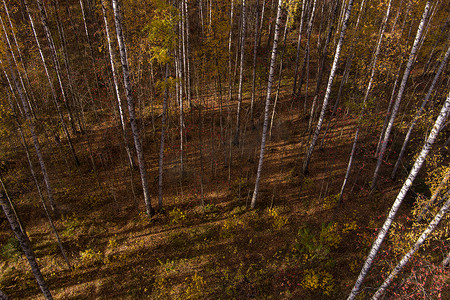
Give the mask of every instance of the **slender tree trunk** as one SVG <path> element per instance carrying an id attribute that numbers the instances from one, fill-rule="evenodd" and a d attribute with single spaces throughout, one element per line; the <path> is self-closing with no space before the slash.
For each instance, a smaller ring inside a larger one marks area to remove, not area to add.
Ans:
<path id="1" fill-rule="evenodd" d="M 305 13 L 305 5 L 307 1 L 308 0 L 302 0 L 302 10 L 300 20 L 299 31 L 297 43 L 297 47 L 295 64 L 294 79 L 293 90 L 293 94 L 291 95 L 295 96 L 295 94 L 297 86 L 297 80 L 298 76 L 299 62 L 301 46 L 302 33 L 304 17 Z"/>
<path id="2" fill-rule="evenodd" d="M 165 89 L 163 101 L 163 110 L 161 120 L 161 129 L 160 150 L 159 154 L 158 175 L 159 173 L 158 182 L 158 203 L 160 212 L 163 208 L 163 166 L 164 150 L 165 136 L 166 116 L 167 110 L 168 92 L 168 88 L 167 83 L 168 85 L 169 68 L 166 62 L 165 71 Z"/>
<path id="3" fill-rule="evenodd" d="M 395 179 L 396 173 L 405 152 L 406 148 L 411 136 L 413 130 L 417 122 L 421 116 L 424 110 L 427 103 L 430 98 L 436 84 L 443 70 L 447 63 L 448 59 L 450 55 L 450 46 L 449 46 L 445 56 L 440 65 L 438 71 L 435 75 L 432 82 L 431 86 L 430 86 L 427 94 L 425 97 L 419 110 L 416 114 L 408 130 L 403 143 L 402 147 L 395 165 L 391 175 L 391 179 Z"/>
<path id="4" fill-rule="evenodd" d="M 26 231 L 26 230 L 23 225 L 23 223 L 18 214 L 15 206 L 8 194 L 6 187 L 3 181 L 0 176 L 0 183 L 7 199 L 10 206 L 14 215 L 15 216 L 19 227 L 21 231 L 25 233 Z"/>
<path id="5" fill-rule="evenodd" d="M 299 85 L 297 94 L 299 97 L 301 93 L 301 89 L 303 82 L 303 75 L 306 71 L 306 81 L 305 94 L 304 111 L 306 112 L 308 90 L 309 72 L 310 50 L 310 39 L 312 31 L 313 23 L 317 4 L 317 0 L 314 0 L 313 5 L 311 12 L 310 18 L 308 24 L 306 36 L 306 43 L 305 52 L 303 60 L 302 68 L 300 76 Z"/>
<path id="6" fill-rule="evenodd" d="M 76 107 L 75 103 L 79 103 L 78 91 L 74 87 L 74 81 L 71 74 L 72 74 L 69 61 L 68 54 L 67 46 L 66 37 L 63 25 L 60 19 L 58 11 L 59 3 L 58 5 L 58 0 L 55 0 L 54 3 L 55 12 L 58 30 L 59 35 L 61 44 L 61 49 L 63 53 L 63 58 L 68 80 L 69 90 L 71 94 L 72 98 L 72 108 Z M 77 108 L 75 112 L 80 131 L 83 132 L 83 128 L 81 124 L 79 109 Z"/>
<path id="7" fill-rule="evenodd" d="M 105 0 L 102 0 L 102 10 L 105 27 L 107 40 L 109 57 L 113 79 L 115 93 L 117 101 L 117 107 L 118 107 L 122 136 L 124 143 L 125 149 L 128 157 L 128 161 L 131 168 L 133 170 L 135 165 L 128 142 L 126 127 L 126 123 L 122 107 L 122 102 L 120 94 L 119 86 L 115 64 L 115 58 L 109 31 L 109 26 L 107 18 L 107 12 L 105 6 Z"/>
<path id="8" fill-rule="evenodd" d="M 253 52 L 253 63 L 252 86 L 251 102 L 250 111 L 250 119 L 252 127 L 254 127 L 253 113 L 256 90 L 256 70 L 258 46 L 259 32 L 259 0 L 256 0 L 255 25 L 254 47 Z"/>
<path id="9" fill-rule="evenodd" d="M 52 230 L 55 235 L 59 247 L 62 255 L 66 263 L 68 268 L 70 269 L 72 268 L 61 241 L 58 233 L 54 224 L 51 216 L 49 212 L 46 204 L 44 200 L 38 180 L 36 174 L 34 170 L 29 151 L 23 132 L 17 119 L 17 117 L 15 117 L 16 122 L 18 129 L 26 154 L 30 170 L 32 176 L 38 191 L 39 196 L 48 220 Z"/>
<path id="10" fill-rule="evenodd" d="M 261 34 L 259 35 L 258 42 L 258 48 L 260 48 L 261 44 L 262 28 L 263 26 L 265 13 L 266 3 L 267 0 L 262 0 L 262 5 L 260 21 L 259 27 L 259 31 Z"/>
<path id="11" fill-rule="evenodd" d="M 232 98 L 232 93 L 233 87 L 232 89 L 233 84 L 232 67 L 232 50 L 231 52 L 232 46 L 232 40 L 234 13 L 234 0 L 231 0 L 230 17 L 230 25 L 229 23 L 230 28 L 229 32 L 228 49 L 228 60 L 229 80 L 229 86 L 228 90 L 229 94 L 229 105 L 231 104 Z"/>
<path id="12" fill-rule="evenodd" d="M 48 300 L 53 299 L 51 293 L 43 276 L 38 265 L 33 251 L 29 242 L 29 240 L 25 233 L 23 233 L 20 229 L 16 219 L 9 206 L 5 200 L 3 195 L 0 191 L 0 204 L 17 239 L 29 263 L 33 273 L 44 296 Z"/>
<path id="13" fill-rule="evenodd" d="M 89 49 L 90 56 L 93 68 L 95 74 L 96 76 L 96 69 L 95 58 L 93 49 L 92 42 L 88 28 L 86 20 L 86 13 L 84 7 L 83 0 L 79 0 L 80 5 L 81 9 L 82 16 L 85 33 Z M 98 85 L 97 78 L 95 78 L 95 81 L 97 85 L 97 89 L 98 87 Z"/>
<path id="14" fill-rule="evenodd" d="M 56 208 L 53 195 L 53 190 L 51 186 L 46 167 L 41 150 L 40 144 L 36 134 L 34 123 L 27 105 L 25 97 L 23 94 L 20 84 L 19 84 L 10 60 L 8 51 L 6 51 L 6 57 L 10 70 L 13 83 L 14 82 L 17 92 L 22 103 L 24 115 L 29 124 L 29 128 L 32 136 L 33 142 L 36 152 L 41 169 L 46 187 L 52 211 L 58 216 L 59 214 Z"/>
<path id="15" fill-rule="evenodd" d="M 146 211 L 149 216 L 153 216 L 153 209 L 152 209 L 147 177 L 147 172 L 145 164 L 145 160 L 140 138 L 139 129 L 137 125 L 135 114 L 135 109 L 130 78 L 126 48 L 124 41 L 120 11 L 117 0 L 112 0 L 116 31 L 120 52 L 124 83 L 128 105 L 129 117 L 130 122 L 135 146 L 138 159 L 138 163 L 140 172 L 145 204 L 146 206 Z"/>
<path id="16" fill-rule="evenodd" d="M 243 80 L 244 66 L 245 46 L 246 26 L 246 0 L 242 0 L 242 21 L 241 34 L 240 57 L 240 70 L 239 77 L 238 96 L 237 117 L 236 126 L 236 130 L 233 141 L 233 145 L 238 145 L 239 143 L 240 126 L 241 120 L 240 116 L 241 112 L 242 98 Z"/>
<path id="17" fill-rule="evenodd" d="M 393 86 L 392 91 L 389 102 L 383 125 L 378 141 L 377 146 L 374 157 L 376 158 L 379 156 L 379 152 L 380 152 L 383 139 L 391 114 L 393 103 L 394 105 L 395 94 L 397 91 L 397 87 L 401 74 L 402 61 L 401 63 L 400 61 Z"/>
<path id="18" fill-rule="evenodd" d="M 381 44 L 385 31 L 387 22 L 389 18 L 391 7 L 391 0 L 390 0 L 384 17 L 376 47 L 373 57 L 373 60 L 371 66 L 371 72 L 369 82 L 367 86 L 362 105 L 362 107 L 358 121 L 357 129 L 356 130 L 352 148 L 345 176 L 340 192 L 338 201 L 339 205 L 341 203 L 345 187 L 349 177 L 356 149 L 356 145 L 358 140 L 360 128 L 361 128 L 361 122 L 364 116 L 366 107 L 366 103 L 372 87 L 373 79 L 375 74 L 378 57 L 380 52 Z"/>
<path id="19" fill-rule="evenodd" d="M 264 120 L 262 136 L 261 143 L 260 154 L 254 190 L 251 203 L 252 210 L 255 206 L 258 194 L 262 168 L 266 143 L 266 137 L 268 129 L 269 121 L 269 113 L 271 93 L 276 61 L 278 42 L 282 16 L 282 0 L 278 0 L 277 13 L 276 22 L 275 27 L 274 40 L 272 48 L 270 65 L 268 81 L 267 92 L 265 106 Z"/>
<path id="20" fill-rule="evenodd" d="M 336 0 L 334 4 L 332 15 L 329 21 L 327 36 L 326 36 L 324 44 L 322 48 L 322 54 L 320 60 L 320 62 L 316 79 L 316 89 L 314 94 L 315 96 L 319 94 L 319 92 L 323 77 L 323 73 L 328 51 L 328 45 L 330 41 L 332 35 L 335 30 L 334 29 L 334 23 L 338 13 L 338 0 Z M 358 14 L 358 20 L 356 25 L 355 26 L 356 30 L 357 30 L 359 23 L 359 18 L 360 14 Z M 360 4 L 364 6 L 364 1 Z"/>
<path id="21" fill-rule="evenodd" d="M 276 108 L 279 97 L 279 95 L 281 84 L 282 79 L 283 63 L 284 56 L 286 48 L 286 41 L 288 30 L 288 26 L 291 15 L 290 11 L 288 14 L 285 24 L 285 26 L 283 36 L 283 47 L 280 56 L 280 62 L 278 78 L 277 89 L 276 91 L 274 103 L 270 120 L 269 135 L 269 140 L 271 140 L 272 136 L 272 131 L 273 123 L 275 115 Z"/>
<path id="22" fill-rule="evenodd" d="M 325 141 L 328 130 L 331 124 L 331 122 L 337 111 L 339 105 L 343 87 L 345 83 L 347 83 L 351 67 L 355 53 L 355 47 L 360 37 L 359 31 L 359 26 L 364 7 L 365 7 L 365 0 L 363 0 L 360 5 L 357 20 L 354 29 L 354 35 L 356 35 L 350 47 L 349 54 L 347 58 L 344 70 L 339 88 L 333 110 L 328 121 L 327 126 L 325 130 L 320 144 L 318 149 L 322 149 Z M 339 6 L 339 2 L 334 5 Z M 335 11 L 335 16 L 337 13 Z"/>
<path id="23" fill-rule="evenodd" d="M 67 100 L 65 89 L 63 85 L 60 67 L 58 60 L 56 48 L 47 23 L 46 15 L 42 1 L 43 0 L 37 0 L 41 17 L 42 22 L 44 29 L 50 48 L 52 55 L 54 66 L 59 84 L 64 103 L 69 115 L 69 121 L 71 125 L 73 133 L 76 131 L 74 122 L 71 110 Z M 77 166 L 81 165 L 80 164 L 73 145 L 66 125 L 58 104 L 55 99 L 55 105 L 61 120 L 62 127 L 67 139 L 71 153 L 74 159 Z"/>
<path id="24" fill-rule="evenodd" d="M 348 6 L 345 13 L 345 17 L 343 22 L 339 40 L 337 45 L 333 63 L 328 82 L 327 87 L 322 106 L 322 108 L 317 126 L 313 136 L 313 138 L 309 147 L 307 153 L 303 166 L 303 173 L 306 174 L 308 173 L 308 168 L 311 157 L 320 132 L 321 126 L 322 126 L 325 114 L 327 108 L 332 86 L 333 81 L 336 71 L 343 42 L 348 22 L 351 12 L 353 4 L 353 0 L 349 0 Z"/>
<path id="25" fill-rule="evenodd" d="M 416 177 L 424 162 L 441 129 L 444 124 L 450 109 L 450 92 L 445 102 L 429 136 L 423 147 L 402 187 L 395 200 L 387 217 L 374 242 L 367 258 L 355 284 L 348 298 L 348 300 L 354 299 L 359 292 L 364 279 L 365 279 L 383 241 L 394 219 L 399 208 Z"/>
<path id="26" fill-rule="evenodd" d="M 433 205 L 438 196 L 439 196 L 442 189 L 447 186 L 448 182 L 450 178 L 450 172 L 447 172 L 447 173 L 444 178 L 436 189 L 433 193 L 432 197 L 431 197 L 422 210 L 417 220 L 417 222 L 421 222 L 426 216 L 426 214 L 431 206 Z"/>
<path id="27" fill-rule="evenodd" d="M 394 121 L 398 111 L 406 85 L 410 73 L 416 57 L 416 54 L 423 31 L 425 23 L 430 15 L 430 11 L 431 1 L 429 0 L 426 4 L 417 32 L 414 43 L 411 49 L 411 51 L 404 73 L 399 89 L 395 103 L 391 113 L 390 120 L 387 126 L 382 143 L 372 181 L 371 190 L 375 189 L 378 178 L 379 173 L 384 156 L 393 126 Z"/>
<path id="28" fill-rule="evenodd" d="M 372 298 L 374 300 L 379 299 L 384 293 L 386 289 L 407 263 L 414 254 L 422 245 L 428 236 L 433 232 L 444 216 L 447 212 L 450 206 L 450 199 L 445 202 L 445 203 L 435 217 L 430 223 L 429 225 L 423 232 L 416 242 L 409 251 L 405 254 L 401 260 L 397 265 L 392 271 L 375 293 Z M 450 189 L 445 195 L 442 199 L 447 199 L 450 193 Z"/>
<path id="29" fill-rule="evenodd" d="M 36 101 L 34 95 L 34 94 L 31 88 L 31 84 L 28 75 L 27 66 L 21 53 L 13 24 L 10 17 L 9 10 L 6 4 L 5 0 L 3 0 L 3 3 L 8 20 L 11 29 L 11 33 L 13 37 L 14 43 L 16 47 L 19 58 L 19 60 L 24 69 L 24 72 L 26 83 L 29 88 L 28 92 L 32 102 L 30 105 L 30 109 L 34 117 L 36 117 L 36 116 L 33 109 L 33 105 L 36 106 Z"/>
<path id="30" fill-rule="evenodd" d="M 184 21 L 185 43 L 185 49 L 186 67 L 186 71 L 185 78 L 187 86 L 187 97 L 188 103 L 190 108 L 192 108 L 191 97 L 192 93 L 191 89 L 190 62 L 189 31 L 189 19 L 188 6 L 188 2 L 187 0 L 183 0 L 184 2 Z"/>

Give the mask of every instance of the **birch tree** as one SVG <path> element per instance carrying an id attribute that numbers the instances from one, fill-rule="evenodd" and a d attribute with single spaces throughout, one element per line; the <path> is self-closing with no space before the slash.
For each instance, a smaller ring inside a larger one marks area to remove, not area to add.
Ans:
<path id="1" fill-rule="evenodd" d="M 395 165 L 391 175 L 391 179 L 394 179 L 398 168 L 404 155 L 406 148 L 411 137 L 412 132 L 420 117 L 421 117 L 434 89 L 437 82 L 447 63 L 448 59 L 450 55 L 450 46 L 449 46 L 443 60 L 442 60 L 430 86 L 421 106 L 414 117 L 414 118 L 409 127 L 403 143 L 402 147 Z"/>
<path id="2" fill-rule="evenodd" d="M 59 63 L 56 48 L 48 24 L 42 0 L 37 0 L 38 5 L 41 17 L 42 24 L 44 29 L 51 52 L 53 60 L 54 67 L 57 77 L 60 88 L 63 101 L 69 116 L 69 121 L 72 127 L 72 131 L 76 131 L 72 114 L 70 107 L 68 103 L 67 97 L 64 85 L 63 86 L 62 76 Z M 76 154 L 71 138 L 64 120 L 64 118 L 57 102 L 56 97 L 54 97 L 55 103 L 56 108 L 60 118 L 62 127 L 67 139 L 71 153 L 74 159 L 77 166 L 81 165 Z M 30 18 L 31 21 L 31 15 Z M 37 35 L 36 38 L 37 41 Z"/>
<path id="3" fill-rule="evenodd" d="M 163 100 L 163 108 L 161 120 L 161 129 L 160 148 L 158 166 L 158 202 L 159 210 L 162 210 L 163 206 L 163 168 L 164 150 L 165 136 L 166 116 L 167 112 L 168 92 L 168 82 L 169 70 L 168 63 L 166 63 L 165 72 L 165 88 Z"/>
<path id="4" fill-rule="evenodd" d="M 120 11 L 117 0 L 112 0 L 117 39 L 118 41 L 122 66 L 123 77 L 127 100 L 130 123 L 138 160 L 138 164 L 140 173 L 144 197 L 144 201 L 146 206 L 146 211 L 149 216 L 153 216 L 153 211 L 150 197 L 144 155 L 140 139 L 139 129 L 136 121 L 134 101 L 133 97 L 128 64 L 127 53 L 123 35 L 122 22 Z"/>
<path id="5" fill-rule="evenodd" d="M 105 1 L 107 0 L 102 0 L 102 10 L 105 27 L 109 58 L 111 67 L 112 77 L 113 77 L 114 89 L 117 101 L 117 105 L 119 113 L 119 119 L 121 127 L 122 135 L 126 152 L 128 157 L 128 161 L 132 170 L 134 167 L 134 163 L 132 155 L 128 144 L 128 140 L 126 128 L 126 123 L 123 112 L 118 80 L 115 65 L 115 57 L 110 36 L 109 30 L 109 26 L 107 18 L 107 14 L 105 6 Z"/>
<path id="6" fill-rule="evenodd" d="M 343 195 L 350 173 L 355 153 L 360 130 L 361 126 L 361 122 L 364 116 L 366 107 L 366 103 L 369 95 L 371 91 L 373 80 L 375 74 L 378 57 L 380 52 L 381 44 L 386 28 L 387 22 L 390 14 L 391 6 L 391 0 L 390 0 L 381 26 L 380 32 L 374 53 L 371 68 L 371 72 L 369 82 L 366 89 L 363 100 L 361 111 L 358 119 L 358 123 L 354 138 L 351 152 L 345 176 L 340 192 L 339 196 L 338 203 L 341 203 Z"/>
<path id="7" fill-rule="evenodd" d="M 52 295 L 42 274 L 38 265 L 33 251 L 29 242 L 29 240 L 25 233 L 20 230 L 19 226 L 15 217 L 11 209 L 5 200 L 2 192 L 0 192 L 0 204 L 13 231 L 28 261 L 37 282 L 46 300 L 53 300 Z"/>
<path id="8" fill-rule="evenodd" d="M 20 84 L 19 84 L 10 60 L 8 50 L 7 50 L 5 54 L 9 67 L 12 80 L 15 86 L 20 99 L 22 103 L 23 112 L 26 120 L 28 121 L 29 129 L 31 133 L 33 142 L 43 176 L 46 189 L 48 195 L 51 208 L 53 213 L 54 213 L 58 216 L 59 214 L 55 204 L 54 197 L 53 189 L 51 185 L 46 166 L 42 153 L 40 144 L 35 129 L 34 120 L 33 120 Z M 4 64 L 1 60 L 0 64 Z"/>
<path id="9" fill-rule="evenodd" d="M 266 138 L 268 129 L 269 121 L 269 114 L 272 86 L 275 68 L 279 35 L 280 30 L 281 26 L 282 12 L 282 0 L 278 1 L 275 29 L 273 46 L 272 46 L 270 66 L 269 73 L 267 91 L 265 104 L 264 119 L 262 135 L 260 153 L 257 172 L 256 177 L 255 186 L 251 202 L 251 206 L 252 210 L 255 206 L 258 194 L 262 168 L 266 143 Z"/>
<path id="10" fill-rule="evenodd" d="M 435 229 L 447 212 L 450 206 L 450 199 L 447 198 L 450 194 L 450 190 L 448 190 L 446 194 L 443 196 L 443 200 L 448 199 L 436 215 L 434 219 L 430 223 L 408 252 L 404 255 L 400 261 L 385 280 L 375 293 L 372 298 L 374 300 L 379 299 L 383 295 L 387 288 L 391 283 L 393 279 L 397 276 L 417 250 L 419 249 L 428 237 Z"/>
<path id="11" fill-rule="evenodd" d="M 301 48 L 302 32 L 304 19 L 305 11 L 305 5 L 307 1 L 308 0 L 303 0 L 302 3 L 302 13 L 301 11 L 299 30 L 297 41 L 296 59 L 295 61 L 294 74 L 293 95 L 294 97 L 295 95 L 297 86 L 297 82 L 299 65 L 300 52 Z"/>
<path id="12" fill-rule="evenodd" d="M 388 143 L 395 119 L 399 109 L 400 103 L 402 99 L 406 84 L 416 58 L 416 53 L 417 53 L 424 28 L 430 14 L 431 0 L 426 3 L 422 16 L 416 35 L 403 76 L 391 114 L 389 122 L 386 129 L 379 153 L 376 166 L 373 177 L 371 187 L 372 190 L 375 189 L 379 174 L 379 173 L 387 147 Z"/>
<path id="13" fill-rule="evenodd" d="M 259 0 L 256 0 L 255 19 L 255 29 L 254 42 L 253 51 L 252 82 L 252 91 L 251 95 L 250 114 L 250 121 L 252 125 L 253 126 L 254 126 L 253 122 L 253 115 L 254 105 L 256 90 L 256 71 L 258 46 L 259 32 Z"/>
<path id="14" fill-rule="evenodd" d="M 394 219 L 398 210 L 411 186 L 420 170 L 427 156 L 439 133 L 444 124 L 449 112 L 450 106 L 450 92 L 445 101 L 439 115 L 436 120 L 432 130 L 429 135 L 410 172 L 408 177 L 405 181 L 392 206 L 387 217 L 374 242 L 367 258 L 347 300 L 354 299 L 359 292 L 362 284 L 369 271 L 369 270 Z"/>
<path id="15" fill-rule="evenodd" d="M 32 104 L 36 105 L 33 92 L 31 89 L 31 85 L 30 80 L 28 76 L 28 73 L 27 66 L 23 57 L 22 52 L 19 47 L 19 43 L 15 33 L 15 29 L 12 22 L 9 12 L 9 10 L 6 4 L 5 0 L 2 0 L 5 10 L 8 21 L 9 24 L 11 29 L 11 33 L 13 37 L 14 44 L 15 44 L 20 63 L 24 69 L 24 73 L 27 86 L 30 88 L 28 91 L 25 88 L 24 91 L 28 93 L 31 98 L 32 102 L 33 103 L 29 103 L 30 109 L 35 118 L 35 114 L 33 110 L 33 106 Z"/>
<path id="16" fill-rule="evenodd" d="M 242 3 L 242 17 L 241 15 L 242 20 L 240 48 L 240 71 L 239 75 L 238 96 L 238 100 L 236 126 L 236 130 L 233 141 L 234 146 L 239 144 L 240 123 L 241 121 L 240 115 L 241 113 L 242 97 L 243 81 L 244 65 L 245 47 L 246 25 L 246 0 L 243 0 Z"/>
<path id="17" fill-rule="evenodd" d="M 303 174 L 307 174 L 310 161 L 312 154 L 318 138 L 328 104 L 329 98 L 330 97 L 332 84 L 334 79 L 337 67 L 342 46 L 348 22 L 351 12 L 353 4 L 353 0 L 349 0 L 349 2 L 345 13 L 345 17 L 342 26 L 339 40 L 336 49 L 333 64 L 330 73 L 329 77 L 326 91 L 323 102 L 322 107 L 317 126 L 314 133 L 313 138 L 307 152 L 302 171 L 303 171 Z"/>

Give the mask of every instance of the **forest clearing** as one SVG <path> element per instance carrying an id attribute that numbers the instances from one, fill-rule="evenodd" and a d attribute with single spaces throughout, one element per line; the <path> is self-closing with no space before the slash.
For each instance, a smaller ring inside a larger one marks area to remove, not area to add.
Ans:
<path id="1" fill-rule="evenodd" d="M 0 185 L 0 299 L 446 299 L 450 298 L 449 148 L 450 72 L 450 2 L 437 0 L 226 0 L 1 0 L 0 7 Z"/>

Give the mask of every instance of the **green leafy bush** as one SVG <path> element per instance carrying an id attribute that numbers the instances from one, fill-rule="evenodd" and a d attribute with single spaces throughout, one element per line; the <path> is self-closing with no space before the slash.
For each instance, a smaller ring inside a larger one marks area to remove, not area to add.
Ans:
<path id="1" fill-rule="evenodd" d="M 9 259 L 17 259 L 22 253 L 22 251 L 18 240 L 14 237 L 11 237 L 7 242 L 2 248 L 1 250 L 1 254 L 4 258 Z"/>

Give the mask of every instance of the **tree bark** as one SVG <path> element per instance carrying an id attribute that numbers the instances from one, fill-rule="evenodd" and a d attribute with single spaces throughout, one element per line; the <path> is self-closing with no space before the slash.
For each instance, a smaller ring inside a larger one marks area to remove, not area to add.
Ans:
<path id="1" fill-rule="evenodd" d="M 447 212 L 450 206 L 450 198 L 442 207 L 435 217 L 430 223 L 429 225 L 423 232 L 411 249 L 405 254 L 401 260 L 392 271 L 375 293 L 372 298 L 374 300 L 379 299 L 384 293 L 386 289 L 403 268 L 407 264 L 409 260 L 420 247 L 424 242 L 429 235 L 433 232 L 444 216 Z M 443 199 L 447 199 L 450 193 L 448 190 Z"/>
<path id="2" fill-rule="evenodd" d="M 245 46 L 246 26 L 246 0 L 243 0 L 242 5 L 242 21 L 241 34 L 240 57 L 240 71 L 239 75 L 238 96 L 237 117 L 236 126 L 236 130 L 233 141 L 233 145 L 238 145 L 239 143 L 240 126 L 241 120 L 240 116 L 241 112 L 242 98 L 243 80 L 244 66 Z"/>
<path id="3" fill-rule="evenodd" d="M 433 193 L 432 197 L 431 197 L 422 210 L 417 220 L 417 222 L 420 222 L 425 218 L 426 214 L 431 206 L 432 206 L 439 195 L 442 189 L 447 186 L 447 184 L 450 178 L 450 171 L 449 171 L 436 189 Z"/>
<path id="4" fill-rule="evenodd" d="M 147 172 L 145 164 L 145 160 L 140 138 L 139 129 L 136 121 L 134 101 L 133 97 L 128 64 L 126 48 L 124 41 L 120 11 L 117 0 L 112 0 L 116 31 L 119 47 L 122 66 L 123 76 L 126 93 L 130 122 L 135 146 L 138 159 L 138 164 L 140 172 L 145 204 L 146 206 L 146 211 L 149 216 L 153 216 L 153 209 L 152 209 L 147 177 Z"/>
<path id="5" fill-rule="evenodd" d="M 305 5 L 307 1 L 308 0 L 302 0 L 302 10 L 300 20 L 299 30 L 297 42 L 297 47 L 295 65 L 293 91 L 292 93 L 293 97 L 295 96 L 297 85 L 298 72 L 299 66 L 299 62 L 301 46 L 302 32 L 304 19 L 305 11 Z"/>
<path id="6" fill-rule="evenodd" d="M 430 98 L 436 84 L 443 70 L 447 63 L 448 59 L 450 55 L 450 46 L 449 46 L 444 58 L 441 63 L 439 67 L 437 72 L 434 77 L 431 85 L 424 99 L 420 108 L 416 114 L 408 130 L 403 143 L 402 147 L 395 165 L 391 175 L 391 179 L 395 179 L 396 173 L 405 152 L 406 148 L 411 136 L 413 130 L 417 122 L 421 116 L 424 110 L 427 103 Z"/>
<path id="7" fill-rule="evenodd" d="M 69 121 L 71 125 L 73 133 L 76 131 L 72 114 L 70 107 L 68 103 L 65 89 L 63 85 L 61 73 L 55 45 L 50 31 L 47 22 L 46 15 L 42 1 L 43 0 L 37 0 L 42 22 L 47 39 L 51 52 L 54 66 L 58 81 L 60 87 L 63 100 L 65 106 L 69 116 Z M 61 120 L 61 124 L 64 132 L 68 141 L 69 147 L 76 164 L 79 167 L 80 163 L 71 140 L 70 136 L 61 111 L 55 97 L 55 105 Z M 31 15 L 29 15 L 30 20 L 31 22 Z M 37 35 L 36 38 L 37 41 Z"/>
<path id="8" fill-rule="evenodd" d="M 26 100 L 20 85 L 17 80 L 15 73 L 10 60 L 8 51 L 6 51 L 6 57 L 10 70 L 13 83 L 14 82 L 17 92 L 22 103 L 24 115 L 29 124 L 29 128 L 32 136 L 33 142 L 44 179 L 52 211 L 58 216 L 59 214 L 54 202 L 53 192 L 48 175 L 46 167 L 41 150 L 40 144 L 36 133 L 33 119 L 27 105 Z"/>
<path id="9" fill-rule="evenodd" d="M 113 79 L 114 87 L 117 103 L 122 134 L 122 136 L 124 143 L 125 149 L 127 153 L 129 165 L 133 170 L 135 165 L 128 142 L 128 139 L 126 129 L 126 123 L 123 112 L 121 96 L 120 95 L 119 85 L 115 65 L 115 58 L 109 31 L 109 26 L 107 18 L 107 12 L 105 6 L 105 0 L 102 0 L 102 10 L 105 27 L 108 49 L 109 57 Z"/>
<path id="10" fill-rule="evenodd" d="M 406 85 L 408 79 L 414 63 L 420 40 L 421 39 L 425 23 L 429 17 L 430 13 L 431 0 L 428 0 L 426 4 L 416 35 L 414 43 L 411 49 L 410 55 L 407 64 L 405 68 L 404 74 L 400 85 L 395 103 L 393 107 L 389 122 L 386 129 L 379 153 L 377 163 L 372 180 L 371 189 L 374 190 L 378 179 L 379 173 L 384 156 L 393 126 L 402 98 Z"/>
<path id="11" fill-rule="evenodd" d="M 369 82 L 367 86 L 362 105 L 362 107 L 358 121 L 357 129 L 356 130 L 352 148 L 345 176 L 340 192 L 338 201 L 339 205 L 342 201 L 343 194 L 346 184 L 349 177 L 355 152 L 361 126 L 361 122 L 365 114 L 366 102 L 370 93 L 372 87 L 373 79 L 375 74 L 377 61 L 378 60 L 378 56 L 380 52 L 381 44 L 383 38 L 387 23 L 390 14 L 391 6 L 391 0 L 390 0 L 385 14 L 376 47 L 373 57 L 373 60 L 371 66 L 371 72 Z"/>
<path id="12" fill-rule="evenodd" d="M 256 0 L 255 25 L 254 47 L 253 50 L 253 63 L 252 70 L 253 68 L 252 79 L 252 91 L 251 98 L 250 115 L 250 119 L 252 127 L 254 127 L 253 113 L 256 90 L 256 71 L 258 46 L 259 32 L 259 0 Z"/>
<path id="13" fill-rule="evenodd" d="M 343 42 L 348 22 L 351 12 L 353 4 L 353 0 L 349 0 L 349 2 L 345 13 L 345 17 L 343 22 L 339 40 L 337 45 L 333 63 L 330 73 L 326 91 L 323 102 L 322 107 L 317 126 L 314 133 L 313 138 L 307 152 L 302 171 L 303 171 L 303 174 L 307 174 L 310 160 L 322 126 L 329 99 L 331 93 L 331 89 L 333 81 L 336 71 Z"/>
<path id="14" fill-rule="evenodd" d="M 17 117 L 15 117 L 18 128 L 19 133 L 25 150 L 31 174 L 36 185 L 39 197 L 48 220 L 52 230 L 55 235 L 57 242 L 64 260 L 66 263 L 68 268 L 71 269 L 71 265 L 61 241 L 59 235 L 53 222 L 53 221 L 43 197 L 42 193 L 36 174 L 34 170 L 29 151 L 23 132 L 17 119 Z"/>
<path id="15" fill-rule="evenodd" d="M 450 92 L 445 102 L 429 136 L 414 164 L 395 201 L 387 217 L 374 242 L 367 258 L 355 284 L 348 298 L 348 300 L 354 299 L 359 292 L 364 279 L 365 279 L 381 245 L 394 219 L 399 208 L 422 166 L 444 123 L 448 115 L 450 107 Z"/>
<path id="16" fill-rule="evenodd" d="M 166 62 L 165 71 L 165 89 L 163 101 L 163 110 L 161 120 L 161 127 L 160 150 L 159 154 L 158 175 L 159 173 L 158 182 L 158 203 L 160 212 L 163 208 L 163 162 L 164 154 L 165 132 L 165 128 L 167 108 L 168 94 L 168 81 L 167 81 L 169 74 L 169 68 Z"/>
<path id="17" fill-rule="evenodd" d="M 24 88 L 24 91 L 28 93 L 32 101 L 33 102 L 29 103 L 30 107 L 30 111 L 31 111 L 34 117 L 36 117 L 33 107 L 33 104 L 36 105 L 35 98 L 32 89 L 31 90 L 31 84 L 28 76 L 27 65 L 26 65 L 23 57 L 20 50 L 18 41 L 15 32 L 14 27 L 11 20 L 8 7 L 7 6 L 5 0 L 3 0 L 3 3 L 8 20 L 11 29 L 11 33 L 13 37 L 14 43 L 16 47 L 19 58 L 19 60 L 24 69 L 24 73 L 26 82 L 28 87 L 30 88 L 28 91 Z"/>
<path id="18" fill-rule="evenodd" d="M 25 233 L 22 232 L 19 227 L 16 219 L 9 206 L 5 200 L 3 195 L 0 191 L 0 204 L 13 231 L 29 263 L 33 273 L 43 294 L 45 299 L 49 300 L 53 299 L 51 293 L 43 276 L 38 265 L 33 251 L 30 244 L 29 245 L 29 240 Z"/>
<path id="19" fill-rule="evenodd" d="M 272 48 L 270 65 L 268 81 L 267 92 L 265 104 L 265 108 L 263 128 L 258 168 L 256 176 L 255 186 L 251 202 L 251 208 L 254 209 L 256 201 L 258 194 L 262 168 L 266 143 L 266 138 L 269 122 L 269 113 L 271 93 L 276 61 L 279 34 L 281 25 L 282 13 L 282 0 L 278 0 L 277 13 L 275 28 L 273 47 Z"/>

